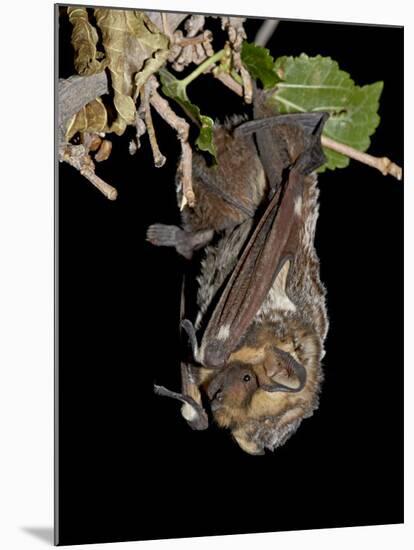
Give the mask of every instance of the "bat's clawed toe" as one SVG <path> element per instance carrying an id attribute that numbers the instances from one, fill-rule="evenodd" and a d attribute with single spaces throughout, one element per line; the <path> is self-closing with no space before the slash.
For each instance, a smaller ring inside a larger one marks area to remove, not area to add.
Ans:
<path id="1" fill-rule="evenodd" d="M 146 240 L 156 246 L 162 246 L 175 247 L 178 253 L 187 259 L 191 259 L 194 251 L 206 245 L 212 238 L 213 234 L 213 230 L 205 230 L 193 232 L 186 231 L 175 225 L 157 224 L 153 224 L 147 229 Z"/>
<path id="2" fill-rule="evenodd" d="M 146 237 L 148 242 L 156 246 L 176 246 L 179 242 L 179 236 L 183 231 L 179 227 L 172 225 L 158 224 L 154 224 L 148 227 Z"/>

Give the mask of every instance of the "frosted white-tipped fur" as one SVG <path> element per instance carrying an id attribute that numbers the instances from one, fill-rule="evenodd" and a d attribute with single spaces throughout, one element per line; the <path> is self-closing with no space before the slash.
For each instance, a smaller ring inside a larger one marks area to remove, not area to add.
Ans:
<path id="1" fill-rule="evenodd" d="M 302 211 L 302 198 L 303 197 L 299 196 L 295 199 L 294 204 L 294 212 L 296 216 L 300 216 Z"/>
<path id="2" fill-rule="evenodd" d="M 227 325 L 222 325 L 219 330 L 217 337 L 218 340 L 223 341 L 227 340 L 227 339 L 229 336 L 230 331 L 230 327 L 227 323 Z"/>

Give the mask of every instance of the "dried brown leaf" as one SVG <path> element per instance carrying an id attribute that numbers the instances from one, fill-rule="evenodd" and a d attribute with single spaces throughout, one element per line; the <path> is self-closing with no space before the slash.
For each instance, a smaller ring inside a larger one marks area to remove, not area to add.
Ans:
<path id="1" fill-rule="evenodd" d="M 134 10 L 117 10 L 99 8 L 94 10 L 97 23 L 102 32 L 103 41 L 114 94 L 114 103 L 118 116 L 109 130 L 119 135 L 123 133 L 128 124 L 134 124 L 136 111 L 135 100 L 142 85 L 150 75 L 161 67 L 167 59 L 169 42 L 167 37 L 160 31 L 144 13 Z"/>
<path id="2" fill-rule="evenodd" d="M 84 107 L 70 120 L 66 130 L 66 138 L 68 142 L 77 132 L 82 132 L 99 133 L 107 130 L 107 111 L 101 99 L 97 98 Z"/>
<path id="3" fill-rule="evenodd" d="M 106 60 L 100 61 L 98 60 L 103 57 L 103 53 L 97 51 L 98 35 L 97 31 L 90 23 L 88 19 L 88 13 L 86 8 L 74 7 L 67 7 L 69 19 L 73 26 L 71 42 L 75 51 L 75 56 L 74 63 L 76 71 L 83 76 L 87 76 L 103 71 L 106 65 Z"/>
<path id="4" fill-rule="evenodd" d="M 108 140 L 103 140 L 98 152 L 96 153 L 95 157 L 95 161 L 100 162 L 104 161 L 108 159 L 111 153 L 112 149 L 112 142 Z"/>

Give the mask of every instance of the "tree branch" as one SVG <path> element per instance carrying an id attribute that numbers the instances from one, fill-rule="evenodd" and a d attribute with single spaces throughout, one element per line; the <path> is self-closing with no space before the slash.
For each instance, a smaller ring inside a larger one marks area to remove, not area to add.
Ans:
<path id="1" fill-rule="evenodd" d="M 243 86 L 234 80 L 232 76 L 227 73 L 221 72 L 215 72 L 213 69 L 212 73 L 214 77 L 221 81 L 222 83 L 223 84 L 235 93 L 241 97 L 243 97 Z"/>
<path id="2" fill-rule="evenodd" d="M 84 76 L 74 75 L 65 80 L 60 78 L 58 85 L 58 123 L 62 136 L 66 133 L 67 122 L 87 104 L 98 97 L 108 93 L 108 79 L 105 71 L 89 76 Z"/>
<path id="3" fill-rule="evenodd" d="M 377 169 L 384 175 L 391 175 L 400 181 L 402 178 L 402 168 L 386 157 L 375 157 L 369 154 L 362 152 L 344 144 L 335 141 L 327 137 L 322 135 L 321 142 L 323 146 L 365 164 Z"/>
<path id="4" fill-rule="evenodd" d="M 191 208 L 195 203 L 195 197 L 192 185 L 192 150 L 190 144 L 188 143 L 189 125 L 184 119 L 177 116 L 170 106 L 168 102 L 158 94 L 157 90 L 159 83 L 153 75 L 149 80 L 149 84 L 152 88 L 150 98 L 150 103 L 164 120 L 173 128 L 177 131 L 178 138 L 181 144 L 182 152 L 180 163 L 181 183 L 183 198 L 181 209 L 187 202 Z"/>
<path id="5" fill-rule="evenodd" d="M 58 122 L 61 140 L 64 141 L 64 136 L 68 120 L 81 110 L 85 105 L 96 98 L 108 93 L 109 89 L 107 73 L 103 71 L 90 76 L 83 76 L 75 75 L 65 80 L 60 78 L 58 86 Z M 167 18 L 168 26 L 171 33 L 173 33 L 183 20 L 187 18 L 189 14 L 168 13 Z M 145 12 L 148 16 L 157 27 L 162 31 L 163 27 L 162 14 L 159 12 Z"/>
<path id="6" fill-rule="evenodd" d="M 161 152 L 158 145 L 152 120 L 150 105 L 150 99 L 152 92 L 152 85 L 151 78 L 148 79 L 144 86 L 144 91 L 142 103 L 141 107 L 143 111 L 145 123 L 152 151 L 154 162 L 155 167 L 159 168 L 163 166 L 166 162 L 166 158 Z"/>
<path id="7" fill-rule="evenodd" d="M 59 160 L 66 162 L 79 171 L 81 175 L 85 177 L 89 181 L 105 195 L 110 200 L 115 200 L 117 197 L 117 190 L 112 186 L 107 183 L 95 174 L 94 168 L 95 170 L 94 164 L 83 145 L 75 145 L 67 144 L 60 147 L 59 152 Z"/>

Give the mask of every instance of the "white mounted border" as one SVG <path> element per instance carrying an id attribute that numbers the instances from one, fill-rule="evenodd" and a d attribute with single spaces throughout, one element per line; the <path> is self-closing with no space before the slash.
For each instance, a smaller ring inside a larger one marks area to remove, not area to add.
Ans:
<path id="1" fill-rule="evenodd" d="M 45 542 L 28 534 L 23 528 L 51 528 L 53 519 L 53 166 L 53 21 L 54 17 L 53 2 L 49 0 L 24 1 L 9 0 L 2 5 L 2 26 L 0 34 L 1 77 L 0 268 L 0 547 L 8 550 L 45 548 Z M 322 530 L 116 544 L 110 545 L 85 545 L 81 548 L 130 549 L 144 548 L 186 549 L 237 548 L 331 550 L 367 549 L 411 549 L 414 538 L 413 519 L 413 433 L 414 354 L 412 346 L 414 305 L 412 287 L 414 281 L 413 258 L 414 243 L 413 158 L 413 137 L 406 131 L 405 151 L 409 153 L 405 161 L 406 229 L 406 428 L 406 525 Z M 262 0 L 251 2 L 244 0 L 177 0 L 103 1 L 90 3 L 107 6 L 205 13 L 206 8 L 211 13 L 363 23 L 405 25 L 405 127 L 413 122 L 413 92 L 412 61 L 414 26 L 411 3 L 405 0 L 367 2 L 351 0 L 345 2 L 294 0 L 289 2 Z M 384 70 L 392 71 L 392 60 L 384 58 Z"/>

